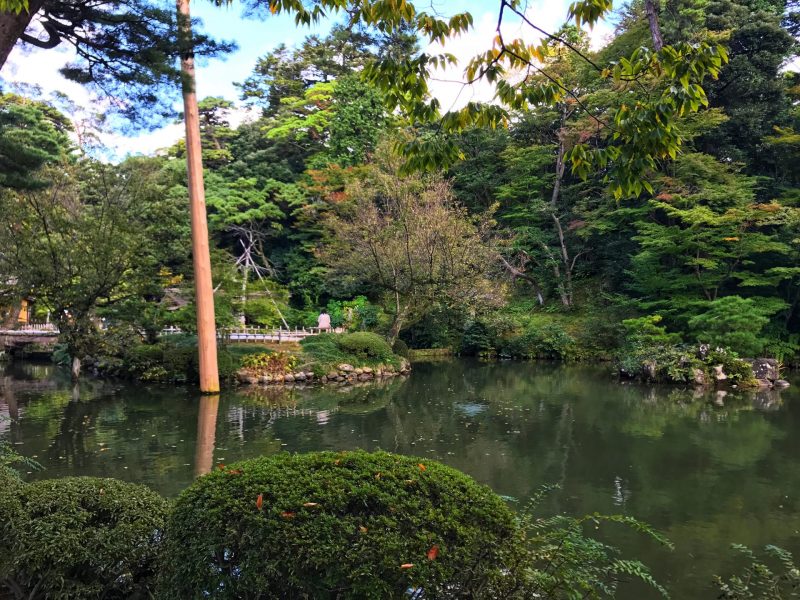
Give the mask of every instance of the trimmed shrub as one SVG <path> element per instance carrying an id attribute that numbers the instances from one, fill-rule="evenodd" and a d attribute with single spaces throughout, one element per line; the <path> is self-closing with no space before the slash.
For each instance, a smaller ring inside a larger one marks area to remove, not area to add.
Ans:
<path id="1" fill-rule="evenodd" d="M 377 334 L 365 332 L 357 332 L 349 334 L 323 334 L 305 338 L 301 343 L 305 356 L 312 362 L 320 374 L 342 363 L 348 363 L 357 366 L 375 366 L 381 364 L 391 365 L 395 367 L 400 366 L 401 360 L 392 351 L 387 341 Z"/>
<path id="2" fill-rule="evenodd" d="M 426 597 L 507 597 L 506 587 L 515 583 L 522 545 L 513 513 L 495 493 L 460 472 L 435 462 L 379 452 L 356 451 L 340 453 L 324 452 L 299 455 L 283 454 L 241 462 L 202 477 L 180 495 L 167 526 L 160 593 L 161 598 L 402 598 L 412 589 L 422 589 Z"/>
<path id="3" fill-rule="evenodd" d="M 8 467 L 0 465 L 0 590 L 11 569 L 11 561 L 13 557 L 12 542 L 17 536 L 16 531 L 24 520 L 24 513 L 22 509 L 21 496 L 23 483 L 19 479 L 16 473 Z"/>
<path id="4" fill-rule="evenodd" d="M 13 538 L 10 542 L 12 559 L 8 569 L 7 580 L 29 598 L 68 599 L 101 598 L 109 599 L 147 598 L 152 592 L 157 564 L 157 554 L 168 509 L 168 502 L 147 487 L 111 479 L 76 477 L 41 481 L 24 485 L 20 495 L 24 517 L 15 528 Z"/>
<path id="5" fill-rule="evenodd" d="M 371 359 L 381 361 L 392 360 L 393 354 L 391 347 L 385 339 L 378 334 L 367 332 L 356 332 L 347 334 L 341 335 L 336 339 L 336 343 L 343 352 L 366 359 Z"/>
<path id="6" fill-rule="evenodd" d="M 401 357 L 405 358 L 409 358 L 410 354 L 410 349 L 406 342 L 401 339 L 397 339 L 392 347 L 393 353 Z"/>

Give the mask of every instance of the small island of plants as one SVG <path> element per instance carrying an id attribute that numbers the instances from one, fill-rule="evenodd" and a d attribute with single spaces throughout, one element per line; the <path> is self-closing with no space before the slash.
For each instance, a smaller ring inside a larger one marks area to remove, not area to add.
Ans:
<path id="1" fill-rule="evenodd" d="M 370 332 L 326 333 L 306 338 L 301 343 L 261 344 L 221 344 L 218 353 L 218 362 L 221 380 L 227 384 L 264 385 L 289 385 L 319 383 L 335 383 L 343 385 L 408 374 L 412 368 L 404 350 L 398 343 L 394 350 L 381 335 Z M 111 331 L 105 333 L 102 351 L 97 357 L 90 357 L 86 362 L 89 369 L 99 376 L 124 378 L 147 382 L 174 383 L 194 383 L 198 378 L 196 337 L 189 335 L 160 336 L 155 343 L 145 343 L 134 335 Z"/>

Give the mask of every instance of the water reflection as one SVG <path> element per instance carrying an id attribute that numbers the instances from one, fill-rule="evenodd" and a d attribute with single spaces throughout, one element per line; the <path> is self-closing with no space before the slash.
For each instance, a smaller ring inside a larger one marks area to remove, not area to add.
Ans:
<path id="1" fill-rule="evenodd" d="M 217 463 L 288 450 L 379 448 L 444 461 L 522 503 L 544 484 L 562 485 L 543 508 L 549 512 L 621 512 L 637 516 L 664 530 L 677 546 L 671 554 L 628 534 L 608 533 L 610 540 L 655 566 L 656 572 L 678 598 L 708 597 L 710 575 L 728 567 L 728 545 L 735 541 L 757 546 L 772 542 L 800 551 L 800 405 L 797 386 L 781 392 L 730 390 L 726 393 L 617 383 L 604 368 L 566 367 L 544 364 L 453 362 L 418 364 L 412 377 L 359 386 L 336 388 L 257 388 L 201 398 L 186 388 L 86 381 L 76 391 L 66 377 L 49 366 L 15 365 L 0 380 L 0 436 L 47 467 L 30 477 L 53 477 L 77 474 L 112 476 L 145 483 L 172 497 Z M 629 590 L 630 598 L 648 598 L 647 591 Z"/>
<path id="2" fill-rule="evenodd" d="M 209 473 L 212 468 L 216 434 L 217 416 L 218 414 L 220 395 L 205 395 L 200 398 L 198 412 L 194 476 L 200 476 Z"/>

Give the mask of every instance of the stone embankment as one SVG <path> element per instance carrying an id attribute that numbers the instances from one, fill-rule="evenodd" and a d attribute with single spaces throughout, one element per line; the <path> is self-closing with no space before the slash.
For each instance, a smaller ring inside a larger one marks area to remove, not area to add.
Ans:
<path id="1" fill-rule="evenodd" d="M 347 385 L 401 376 L 410 373 L 411 367 L 409 361 L 403 360 L 398 368 L 391 365 L 379 365 L 375 367 L 358 367 L 344 363 L 318 377 L 310 370 L 300 370 L 283 374 L 258 373 L 250 369 L 241 369 L 237 375 L 240 383 L 248 385 L 261 385 L 266 386 L 304 384 L 324 384 Z"/>
<path id="2" fill-rule="evenodd" d="M 761 358 L 746 361 L 751 363 L 753 374 L 760 389 L 782 389 L 790 386 L 789 382 L 780 378 L 778 361 L 774 359 Z"/>
<path id="3" fill-rule="evenodd" d="M 779 363 L 775 359 L 763 358 L 756 359 L 740 359 L 750 364 L 752 372 L 754 385 L 747 386 L 757 388 L 761 390 L 774 389 L 783 389 L 790 386 L 789 382 L 780 378 Z M 729 381 L 729 376 L 725 372 L 723 365 L 716 365 L 711 368 L 708 374 L 699 368 L 692 369 L 692 382 L 699 386 L 725 386 Z"/>

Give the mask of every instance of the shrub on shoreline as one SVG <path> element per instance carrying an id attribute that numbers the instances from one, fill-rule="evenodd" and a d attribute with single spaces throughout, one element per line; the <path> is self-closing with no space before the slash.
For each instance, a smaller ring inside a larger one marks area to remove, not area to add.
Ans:
<path id="1" fill-rule="evenodd" d="M 350 598 L 402 598 L 409 589 L 423 588 L 426 597 L 503 597 L 516 583 L 515 574 L 521 560 L 521 545 L 514 514 L 496 494 L 460 472 L 438 463 L 385 453 L 343 452 L 326 452 L 297 455 L 284 454 L 241 462 L 199 479 L 179 497 L 167 528 L 160 593 L 163 598 L 207 597 L 225 599 L 259 597 L 267 589 L 271 597 Z"/>
<path id="2" fill-rule="evenodd" d="M 314 369 L 316 374 L 322 375 L 331 370 L 335 370 L 341 364 L 351 364 L 355 366 L 364 366 L 375 367 L 381 365 L 389 365 L 396 368 L 401 367 L 403 361 L 401 357 L 394 353 L 390 345 L 384 338 L 377 334 L 366 332 L 358 332 L 343 334 L 322 334 L 304 339 L 301 343 L 304 355 Z"/>

